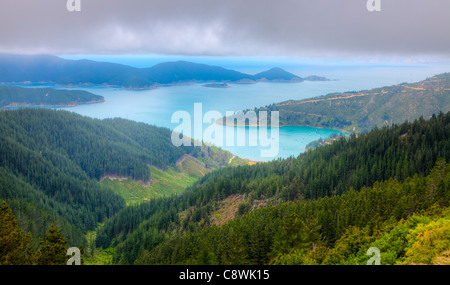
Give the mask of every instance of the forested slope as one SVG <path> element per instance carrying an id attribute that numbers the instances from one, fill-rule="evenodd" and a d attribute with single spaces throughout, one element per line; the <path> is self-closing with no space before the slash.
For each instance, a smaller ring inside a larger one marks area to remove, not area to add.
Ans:
<path id="1" fill-rule="evenodd" d="M 445 113 L 450 111 L 450 73 L 443 73 L 415 83 L 405 83 L 397 85 L 381 87 L 368 90 L 339 93 L 334 93 L 318 97 L 301 100 L 291 100 L 270 105 L 259 110 L 279 111 L 281 125 L 301 125 L 319 127 L 344 129 L 358 133 L 370 131 L 376 126 L 380 127 L 400 124 L 406 120 L 412 121 L 422 116 L 427 119 L 441 111 Z"/>
<path id="2" fill-rule="evenodd" d="M 126 178 L 145 184 L 152 178 L 151 167 L 156 167 L 159 172 L 175 166 L 178 159 L 185 155 L 201 158 L 204 163 L 203 167 L 212 170 L 228 165 L 231 154 L 227 152 L 213 151 L 207 147 L 194 149 L 173 146 L 171 142 L 171 132 L 167 129 L 120 119 L 99 120 L 81 116 L 70 112 L 45 109 L 21 109 L 0 112 L 0 200 L 5 200 L 13 211 L 22 229 L 33 234 L 33 245 L 37 246 L 38 238 L 42 238 L 50 223 L 54 222 L 61 230 L 70 243 L 78 246 L 84 242 L 84 236 L 88 230 L 94 230 L 99 223 L 112 216 L 125 206 L 124 198 L 116 194 L 106 185 L 98 181 L 106 175 Z"/>
<path id="3" fill-rule="evenodd" d="M 62 90 L 50 88 L 27 88 L 12 86 L 0 86 L 0 109 L 12 107 L 31 106 L 31 107 L 38 106 L 76 106 L 80 104 L 95 103 L 105 102 L 103 96 L 96 95 L 86 91 L 80 90 Z"/>
<path id="4" fill-rule="evenodd" d="M 432 264 L 437 258 L 448 250 L 450 245 L 449 227 L 450 223 L 450 166 L 441 159 L 428 177 L 413 176 L 401 183 L 396 179 L 378 182 L 372 187 L 364 187 L 359 191 L 351 190 L 341 195 L 305 201 L 283 203 L 273 207 L 265 207 L 233 220 L 221 227 L 214 225 L 205 228 L 198 232 L 172 236 L 168 240 L 140 256 L 135 264 L 219 264 L 226 265 L 283 264 L 287 265 L 316 264 L 366 264 L 370 256 L 366 254 L 369 247 L 377 247 L 381 252 L 381 264 Z M 450 265 L 448 258 L 445 262 Z"/>
<path id="5" fill-rule="evenodd" d="M 385 182 L 397 189 L 407 186 L 409 177 L 423 177 L 428 176 L 439 158 L 449 161 L 450 157 L 450 113 L 441 113 L 428 120 L 420 119 L 413 122 L 406 122 L 401 125 L 376 129 L 366 134 L 341 139 L 330 145 L 302 154 L 297 157 L 249 166 L 243 166 L 215 171 L 207 175 L 181 195 L 167 199 L 157 200 L 134 207 L 128 207 L 106 222 L 98 234 L 97 245 L 104 248 L 114 246 L 117 250 L 116 262 L 128 264 L 137 261 L 145 263 L 163 262 L 201 263 L 207 259 L 198 260 L 199 256 L 172 251 L 180 248 L 194 250 L 198 247 L 192 241 L 204 242 L 203 235 L 214 230 L 214 225 L 225 205 L 231 205 L 223 201 L 236 201 L 229 207 L 234 207 L 235 214 L 231 218 L 241 216 L 250 219 L 256 214 L 251 213 L 256 209 L 291 201 L 297 201 L 294 207 L 298 207 L 307 201 L 313 201 L 327 197 L 338 197 L 373 187 L 375 192 L 381 183 L 394 179 L 395 182 Z M 252 223 L 248 235 L 267 237 L 266 243 L 258 244 L 266 248 L 254 249 L 253 253 L 259 256 L 246 259 L 244 263 L 266 263 L 276 258 L 270 252 L 274 231 L 269 220 L 282 221 L 268 213 Z M 350 224 L 345 224 L 337 231 L 330 228 L 322 233 L 326 247 L 331 248 Z M 409 216 L 405 208 L 398 208 L 398 213 L 386 212 L 386 219 L 391 217 L 398 218 Z M 218 235 L 239 239 L 244 237 L 234 228 L 231 232 L 222 232 Z M 330 209 L 325 216 L 329 224 L 319 226 L 324 228 L 331 225 L 336 217 Z M 403 192 L 396 193 L 392 201 L 400 199 L 415 199 L 407 195 L 402 198 Z M 251 246 L 252 242 L 244 239 L 236 242 L 243 246 Z M 429 208 L 429 206 L 415 206 L 411 213 Z M 179 259 L 166 259 L 178 255 L 188 254 Z M 417 183 L 423 183 L 423 178 L 415 178 Z M 217 256 L 211 258 L 212 262 L 218 262 Z M 219 239 L 215 244 L 225 244 Z M 342 211 L 350 210 L 354 206 L 350 206 Z M 448 187 L 444 183 L 444 189 L 447 193 Z M 271 206 L 263 210 L 270 212 Z M 368 212 L 372 208 L 366 204 Z M 301 217 L 302 222 L 309 222 Z M 164 248 L 171 248 L 168 253 Z M 233 253 L 225 251 L 225 255 Z M 277 206 L 273 211 L 279 211 Z M 210 251 L 205 249 L 204 254 Z M 313 221 L 311 227 L 317 222 Z"/>

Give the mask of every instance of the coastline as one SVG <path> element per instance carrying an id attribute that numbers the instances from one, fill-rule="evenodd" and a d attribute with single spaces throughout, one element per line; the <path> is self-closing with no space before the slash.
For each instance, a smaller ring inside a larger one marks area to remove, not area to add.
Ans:
<path id="1" fill-rule="evenodd" d="M 279 128 L 288 127 L 307 127 L 319 129 L 327 129 L 339 131 L 349 135 L 353 134 L 351 133 L 353 132 L 343 129 L 327 127 L 323 127 L 308 125 L 288 125 L 282 124 L 284 125 L 280 125 Z M 223 120 L 220 119 L 215 122 L 215 123 L 220 125 L 234 127 L 259 127 L 259 125 L 253 125 L 255 124 L 248 125 L 228 124 L 225 122 L 224 124 Z"/>
<path id="2" fill-rule="evenodd" d="M 22 103 L 18 103 L 14 102 L 9 104 L 5 106 L 0 107 L 0 110 L 6 110 L 12 108 L 30 107 L 34 108 L 43 107 L 75 107 L 80 105 L 102 103 L 106 101 L 103 97 L 102 99 L 97 100 L 93 100 L 85 102 L 73 102 L 65 104 L 38 104 Z"/>

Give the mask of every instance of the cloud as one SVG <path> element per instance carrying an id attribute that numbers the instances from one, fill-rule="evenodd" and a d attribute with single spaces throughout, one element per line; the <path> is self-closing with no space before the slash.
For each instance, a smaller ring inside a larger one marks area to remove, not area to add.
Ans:
<path id="1" fill-rule="evenodd" d="M 1 0 L 0 5 L 0 52 L 69 54 L 73 53 L 96 54 L 141 54 L 149 53 L 203 55 L 278 55 L 291 56 L 420 55 L 450 56 L 450 0 L 381 0 L 382 12 L 367 12 L 365 0 L 174 0 L 81 0 L 81 12 L 67 12 L 65 0 Z"/>

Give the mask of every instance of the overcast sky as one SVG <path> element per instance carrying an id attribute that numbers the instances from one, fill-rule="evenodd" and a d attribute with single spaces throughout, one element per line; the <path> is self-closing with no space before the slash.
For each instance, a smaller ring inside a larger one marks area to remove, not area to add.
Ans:
<path id="1" fill-rule="evenodd" d="M 66 0 L 0 0 L 0 52 L 17 53 L 92 54 L 157 54 L 258 56 L 311 56 L 328 57 L 365 56 L 369 57 L 386 56 L 438 56 L 450 57 L 450 0 L 381 0 L 382 12 L 369 12 L 366 8 L 366 0 L 166 0 L 81 0 L 81 12 L 69 12 L 66 8 Z"/>

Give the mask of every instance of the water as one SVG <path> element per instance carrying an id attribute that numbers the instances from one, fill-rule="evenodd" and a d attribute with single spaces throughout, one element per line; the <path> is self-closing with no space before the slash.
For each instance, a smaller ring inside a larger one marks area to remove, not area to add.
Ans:
<path id="1" fill-rule="evenodd" d="M 90 104 L 67 108 L 61 108 L 87 116 L 101 119 L 119 117 L 173 129 L 181 124 L 181 122 L 171 123 L 172 115 L 179 110 L 189 113 L 192 122 L 190 136 L 196 139 L 200 139 L 194 132 L 194 104 L 201 103 L 202 111 L 202 118 L 207 112 L 215 111 L 225 116 L 227 111 L 240 111 L 291 99 L 300 99 L 320 95 L 324 90 L 328 91 L 337 90 L 332 86 L 334 82 L 305 82 L 297 84 L 269 83 L 261 83 L 248 85 L 236 84 L 231 84 L 231 88 L 207 88 L 198 83 L 186 86 L 180 86 L 166 87 L 154 90 L 137 91 L 125 90 L 119 88 L 93 87 L 84 87 L 83 89 L 105 97 L 106 102 L 98 104 Z M 231 147 L 225 143 L 227 129 L 232 128 L 224 125 L 224 142 L 218 146 L 240 157 L 257 161 L 267 161 L 272 159 L 288 157 L 292 155 L 296 156 L 305 150 L 306 145 L 310 142 L 341 131 L 303 127 L 283 127 L 279 129 L 278 154 L 274 157 L 262 157 L 260 150 L 270 147 L 262 147 L 258 140 L 258 146 L 250 146 L 248 142 L 248 134 L 252 127 L 246 129 L 246 135 L 247 143 L 243 146 L 238 146 L 236 139 Z M 212 124 L 208 123 L 202 123 L 202 134 Z M 271 136 L 271 128 L 267 137 Z"/>
<path id="2" fill-rule="evenodd" d="M 76 89 L 83 89 L 105 97 L 106 102 L 98 104 L 90 104 L 67 108 L 60 108 L 98 119 L 119 117 L 173 129 L 180 124 L 171 122 L 172 115 L 178 111 L 187 111 L 194 120 L 194 103 L 201 103 L 203 116 L 207 111 L 216 111 L 223 115 L 228 111 L 237 111 L 261 107 L 271 104 L 293 99 L 297 100 L 314 97 L 336 92 L 357 91 L 407 82 L 416 82 L 439 73 L 450 71 L 449 65 L 408 65 L 404 66 L 332 65 L 289 66 L 288 71 L 303 77 L 310 75 L 324 76 L 334 81 L 317 82 L 285 83 L 229 84 L 232 88 L 207 88 L 199 84 L 167 87 L 151 90 L 135 91 L 101 86 L 81 87 Z M 305 146 L 310 142 L 340 132 L 335 130 L 303 127 L 283 127 L 278 129 L 279 133 L 279 151 L 275 157 L 261 157 L 261 149 L 268 149 L 260 146 L 254 147 L 227 146 L 223 143 L 221 147 L 240 157 L 258 161 L 264 161 L 298 155 L 305 150 Z M 277 65 L 263 67 L 254 65 L 236 70 L 253 74 Z M 210 124 L 204 123 L 201 130 L 204 131 Z M 130 64 L 138 65 L 135 58 Z M 247 127 L 247 133 L 252 129 Z M 125 63 L 123 57 L 121 63 Z"/>

